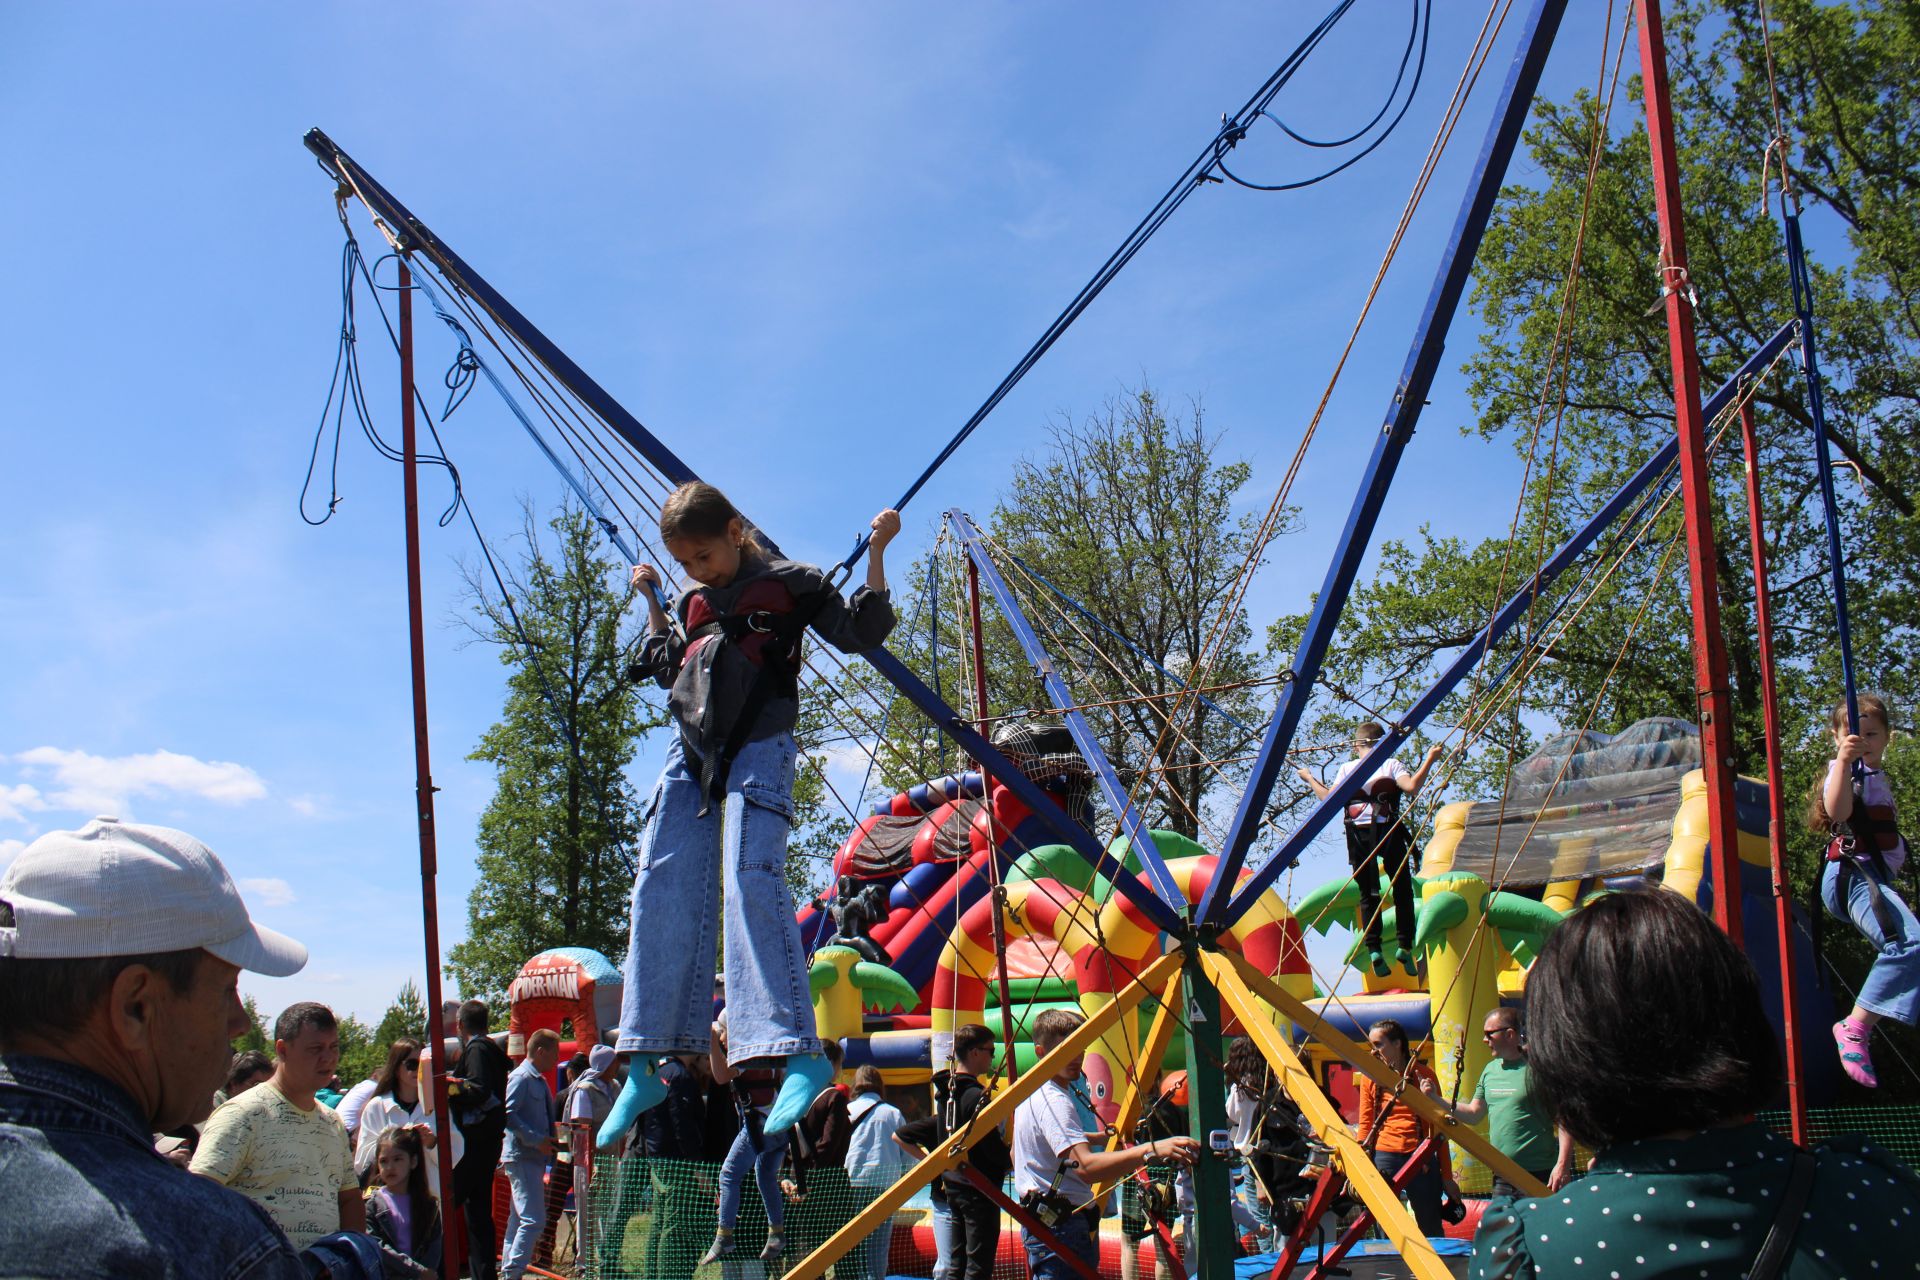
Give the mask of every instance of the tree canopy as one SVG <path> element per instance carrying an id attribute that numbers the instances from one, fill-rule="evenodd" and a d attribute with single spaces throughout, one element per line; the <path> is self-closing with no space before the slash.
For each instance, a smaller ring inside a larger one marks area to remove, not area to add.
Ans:
<path id="1" fill-rule="evenodd" d="M 476 566 L 467 570 L 473 636 L 498 647 L 508 674 L 504 711 L 469 757 L 495 766 L 497 791 L 481 817 L 477 840 L 479 875 L 469 897 L 467 938 L 449 952 L 447 968 L 465 994 L 498 1002 L 521 965 L 534 954 L 560 945 L 593 947 L 617 961 L 625 952 L 638 809 L 625 773 L 644 734 L 664 721 L 625 677 L 636 639 L 622 567 L 599 552 L 599 532 L 585 512 L 567 503 L 548 521 L 544 537 L 530 510 L 525 516 L 517 565 L 504 569 L 506 595 Z"/>
<path id="2" fill-rule="evenodd" d="M 1537 105 L 1525 142 L 1532 173 L 1503 191 L 1476 265 L 1472 303 L 1483 329 L 1465 368 L 1477 417 L 1464 431 L 1515 448 L 1529 467 L 1512 534 L 1477 541 L 1431 532 L 1383 546 L 1378 575 L 1355 592 L 1327 672 L 1372 706 L 1402 707 L 1554 549 L 1675 429 L 1650 165 L 1633 76 L 1608 115 L 1614 68 L 1591 90 Z M 1916 411 L 1920 409 L 1920 321 L 1913 304 L 1920 267 L 1920 109 L 1910 88 L 1920 70 L 1920 31 L 1909 5 L 1775 3 L 1772 45 L 1786 135 L 1780 148 L 1804 206 L 1830 426 L 1843 466 L 1839 491 L 1856 659 L 1863 683 L 1888 692 L 1900 718 L 1920 692 L 1915 650 Z M 1615 730 L 1650 713 L 1698 719 L 1678 501 L 1590 556 L 1487 664 L 1492 671 L 1533 644 L 1526 680 L 1504 700 L 1474 681 L 1431 718 L 1437 734 L 1472 723 L 1479 751 L 1452 769 L 1452 796 L 1484 795 L 1546 728 Z M 1774 126 L 1763 36 L 1750 6 L 1688 0 L 1666 22 L 1703 388 L 1713 389 L 1793 313 L 1781 229 L 1762 174 Z M 1823 728 L 1842 686 L 1805 386 L 1792 353 L 1752 389 L 1792 812 L 1833 748 Z M 1732 677 L 1736 761 L 1743 773 L 1761 773 L 1765 749 L 1739 426 L 1725 421 L 1713 461 L 1715 566 Z M 1794 877 L 1803 890 L 1817 871 L 1816 838 L 1794 832 Z M 1853 978 L 1864 959 L 1844 929 L 1827 930 L 1835 957 Z M 1356 719 L 1351 707 L 1323 698 L 1324 721 Z M 1300 616 L 1275 623 L 1276 643 L 1297 636 Z"/>

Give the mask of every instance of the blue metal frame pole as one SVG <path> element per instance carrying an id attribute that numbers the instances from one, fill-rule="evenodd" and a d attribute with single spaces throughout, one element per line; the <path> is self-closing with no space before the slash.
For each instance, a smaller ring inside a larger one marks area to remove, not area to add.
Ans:
<path id="1" fill-rule="evenodd" d="M 954 508 L 945 514 L 962 548 L 967 552 L 976 571 L 989 587 L 1016 638 L 1035 669 L 1050 700 L 1088 764 L 1161 899 L 1182 908 L 1187 902 L 1153 841 L 1143 815 L 1116 773 L 1086 719 L 1074 706 L 1075 699 L 1061 677 L 1002 574 L 987 553 L 978 530 L 964 512 Z"/>
<path id="2" fill-rule="evenodd" d="M 504 328 L 513 333 L 551 373 L 633 445 L 671 482 L 677 485 L 698 478 L 692 470 L 618 402 L 322 131 L 313 127 L 304 137 L 304 143 L 336 181 L 345 181 L 397 237 L 403 250 L 427 252 L 451 282 L 476 300 Z"/>
<path id="3" fill-rule="evenodd" d="M 404 251 L 426 253 L 451 282 L 477 300 L 501 326 L 521 341 L 557 378 L 627 439 L 664 477 L 677 484 L 699 476 L 593 380 L 318 128 L 309 130 L 303 141 L 336 181 L 346 181 L 400 240 Z M 1184 931 L 1186 921 L 1130 872 L 972 727 L 943 699 L 883 647 L 861 655 L 963 749 L 1034 812 L 1062 842 L 1074 848 L 1164 930 Z"/>
<path id="4" fill-rule="evenodd" d="M 1249 852 L 1348 597 L 1403 451 L 1412 437 L 1496 197 L 1528 115 L 1566 0 L 1538 0 L 1522 36 L 1432 291 L 1414 337 L 1408 360 L 1325 580 L 1310 615 L 1285 686 L 1221 851 L 1221 866 L 1202 899 L 1194 919 L 1204 925 L 1215 925 Z"/>
<path id="5" fill-rule="evenodd" d="M 1678 456 L 1680 442 L 1677 434 L 1663 445 L 1581 529 L 1572 535 L 1456 658 L 1412 705 L 1399 723 L 1387 727 L 1386 736 L 1362 758 L 1352 777 L 1368 778 L 1463 679 L 1470 675 L 1479 658 L 1523 617 L 1532 600 L 1553 583 L 1647 487 L 1671 467 Z M 1254 872 L 1226 906 L 1220 922 L 1223 929 L 1238 920 L 1298 857 L 1346 802 L 1347 797 L 1336 791 L 1317 803 L 1266 863 Z M 1767 367 L 1794 338 L 1798 325 L 1790 320 L 1762 345 L 1703 406 L 1708 421 L 1736 401 L 1744 383 Z"/>
<path id="6" fill-rule="evenodd" d="M 861 655 L 979 764 L 983 772 L 1015 794 L 1058 839 L 1078 852 L 1099 874 L 1112 882 L 1118 891 L 1135 903 L 1161 929 L 1182 937 L 1186 932 L 1186 920 L 1129 870 L 1050 797 L 886 648 L 875 648 Z"/>
<path id="7" fill-rule="evenodd" d="M 1814 423 L 1815 458 L 1825 520 L 1838 642 L 1850 733 L 1858 733 L 1858 704 L 1844 566 L 1844 551 L 1836 499 L 1829 439 L 1824 408 L 1823 383 L 1817 357 L 1812 285 L 1797 213 L 1789 212 L 1783 218 L 1793 304 L 1801 337 L 1801 366 L 1807 390 L 1809 411 Z"/>

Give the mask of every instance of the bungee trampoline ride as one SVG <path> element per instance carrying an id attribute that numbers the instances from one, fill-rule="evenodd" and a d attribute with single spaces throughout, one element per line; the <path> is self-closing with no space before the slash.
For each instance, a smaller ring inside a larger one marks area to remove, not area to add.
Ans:
<path id="1" fill-rule="evenodd" d="M 1328 688 L 1322 668 L 1421 412 L 1566 7 L 1565 0 L 1494 0 L 1444 112 L 1353 331 L 1354 338 L 1407 235 L 1468 102 L 1505 45 L 1507 66 L 1431 287 L 1329 562 L 1230 817 L 1199 842 L 1155 829 L 1150 821 L 1180 717 L 1198 706 L 1346 362 L 1344 353 L 1312 412 L 1229 599 L 1190 603 L 1215 615 L 1207 647 L 1180 676 L 1168 733 L 1118 762 L 1047 641 L 1070 613 L 1035 608 L 1045 591 L 960 509 L 945 512 L 943 537 L 971 582 L 977 704 L 970 714 L 884 646 L 857 657 L 954 745 L 967 766 L 854 815 L 828 891 L 799 914 L 814 963 L 816 1015 L 850 1053 L 911 1084 L 940 1069 L 959 1023 L 1001 1021 L 1001 1086 L 967 1124 L 813 1246 L 782 1259 L 783 1275 L 814 1280 L 945 1173 L 1050 1075 L 1049 1064 L 1088 1053 L 1094 1113 L 1110 1133 L 1128 1134 L 1153 1106 L 1164 1069 L 1184 1069 L 1190 1133 L 1224 1133 L 1228 1036 L 1249 1036 L 1318 1148 L 1313 1179 L 1271 1273 L 1289 1276 L 1338 1198 L 1361 1210 L 1336 1242 L 1312 1255 L 1311 1275 L 1331 1274 L 1367 1224 L 1377 1226 L 1402 1273 L 1430 1280 L 1458 1273 L 1458 1249 L 1424 1236 L 1328 1092 L 1335 1076 L 1370 1079 L 1429 1124 L 1463 1161 L 1538 1195 L 1541 1183 L 1367 1050 L 1360 1006 L 1393 996 L 1424 1005 L 1419 1047 L 1459 1097 L 1468 1027 L 1490 1003 L 1520 998 L 1529 957 L 1560 917 L 1622 877 L 1677 877 L 1730 936 L 1774 936 L 1762 973 L 1780 973 L 1778 1009 L 1793 1048 L 1796 961 L 1811 966 L 1785 893 L 1776 734 L 1764 784 L 1735 778 L 1728 757 L 1731 708 L 1713 572 L 1709 456 L 1747 425 L 1756 388 L 1794 363 L 1814 426 L 1807 448 L 1823 501 L 1848 707 L 1855 705 L 1846 595 L 1808 270 L 1790 187 L 1781 189 L 1792 315 L 1719 386 L 1702 396 L 1658 0 L 1630 5 L 1601 64 L 1601 97 L 1610 111 L 1632 30 L 1637 36 L 1657 205 L 1660 304 L 1670 343 L 1676 430 L 1579 529 L 1539 554 L 1423 693 L 1395 711 L 1354 775 L 1369 777 L 1458 689 L 1471 690 L 1470 710 L 1441 739 L 1447 761 L 1473 748 L 1627 555 L 1686 556 L 1693 603 L 1698 729 L 1643 735 L 1654 751 L 1594 738 L 1590 723 L 1530 762 L 1498 801 L 1440 810 L 1419 890 L 1420 963 L 1365 978 L 1358 996 L 1309 963 L 1301 931 L 1338 921 L 1363 928 L 1353 883 L 1324 885 L 1289 905 L 1280 880 L 1353 797 L 1335 790 L 1283 823 L 1271 802 L 1314 697 Z M 345 238 L 334 443 L 348 408 L 405 475 L 429 1008 L 441 1001 L 419 576 L 418 465 L 453 466 L 415 379 L 414 300 L 424 301 L 455 343 L 447 413 L 485 379 L 626 563 L 665 562 L 650 534 L 667 493 L 698 476 L 693 466 L 610 395 L 340 145 L 316 128 L 304 140 L 330 179 Z M 1426 69 L 1431 3 L 1417 3 L 1388 101 L 1326 171 L 1298 183 L 1256 183 L 1232 167 L 1255 130 L 1279 125 L 1275 97 L 1355 3 L 1341 0 L 1234 113 L 892 506 L 902 509 L 1188 199 L 1211 188 L 1283 191 L 1334 178 L 1403 124 Z M 1202 1158 L 1193 1169 L 1193 1236 L 1177 1251 L 1164 1232 L 1113 1252 L 1115 1275 L 1150 1265 L 1221 1280 L 1236 1273 L 1230 1159 Z M 991 602 L 1046 696 L 1023 735 L 987 716 L 977 616 Z M 400 355 L 402 444 L 388 447 L 373 427 L 356 360 L 355 296 L 365 291 Z M 885 749 L 885 705 L 861 706 L 845 660 L 822 646 L 806 662 L 850 734 L 871 754 Z M 1043 1058 L 1019 1051 L 1021 1022 L 1044 1001 L 1077 1005 L 1087 1020 Z M 1798 1139 L 1812 1078 L 1790 1053 L 1789 1098 Z M 370 264 L 353 230 L 352 206 L 362 207 L 389 250 Z M 991 1187 L 1011 1220 L 1045 1239 L 1050 1225 Z M 1651 537 L 1656 519 L 1679 505 L 1685 522 L 1662 549 Z M 864 534 L 832 573 L 837 586 L 866 554 Z M 434 1107 L 446 1124 L 445 1076 L 435 1071 Z M 1575 305 L 1578 256 L 1567 272 L 1567 305 Z M 1756 524 L 1756 568 L 1764 603 L 1764 554 Z M 436 451 L 418 447 L 423 420 Z"/>

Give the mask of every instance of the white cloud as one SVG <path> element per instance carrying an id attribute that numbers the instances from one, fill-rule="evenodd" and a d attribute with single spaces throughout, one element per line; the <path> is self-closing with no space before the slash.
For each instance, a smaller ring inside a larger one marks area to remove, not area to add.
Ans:
<path id="1" fill-rule="evenodd" d="M 268 793 L 264 781 L 251 768 L 235 763 L 203 760 L 167 750 L 109 758 L 82 751 L 42 746 L 18 754 L 15 759 L 30 769 L 47 771 L 53 780 L 41 806 L 88 812 L 118 812 L 131 798 L 147 796 L 189 796 L 231 806 L 262 798 Z"/>
<path id="2" fill-rule="evenodd" d="M 289 808 L 302 817 L 312 818 L 319 815 L 321 807 L 320 799 L 310 795 L 299 795 L 290 798 L 288 802 Z"/>
<path id="3" fill-rule="evenodd" d="M 17 839 L 0 839 L 0 870 L 2 870 L 14 860 L 25 847 L 25 842 Z"/>
<path id="4" fill-rule="evenodd" d="M 0 785 L 0 820 L 23 821 L 26 813 L 44 810 L 47 806 L 38 789 L 29 784 L 22 783 L 11 787 Z"/>
<path id="5" fill-rule="evenodd" d="M 290 905 L 297 900 L 297 896 L 288 882 L 280 878 L 242 878 L 237 883 L 251 907 L 277 908 Z"/>

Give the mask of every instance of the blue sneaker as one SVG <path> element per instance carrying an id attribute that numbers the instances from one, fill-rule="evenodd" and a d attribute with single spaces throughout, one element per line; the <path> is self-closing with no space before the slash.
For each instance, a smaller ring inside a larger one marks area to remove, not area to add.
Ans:
<path id="1" fill-rule="evenodd" d="M 818 1095 L 832 1083 L 835 1070 L 824 1054 L 789 1055 L 786 1060 L 784 1081 L 763 1124 L 763 1132 L 768 1135 L 782 1134 L 801 1118 Z"/>
<path id="2" fill-rule="evenodd" d="M 600 1152 L 611 1152 L 616 1148 L 638 1121 L 641 1114 L 664 1100 L 668 1091 L 667 1085 L 659 1079 L 657 1071 L 663 1056 L 658 1054 L 638 1054 L 631 1060 L 628 1078 L 599 1132 L 596 1147 Z"/>

